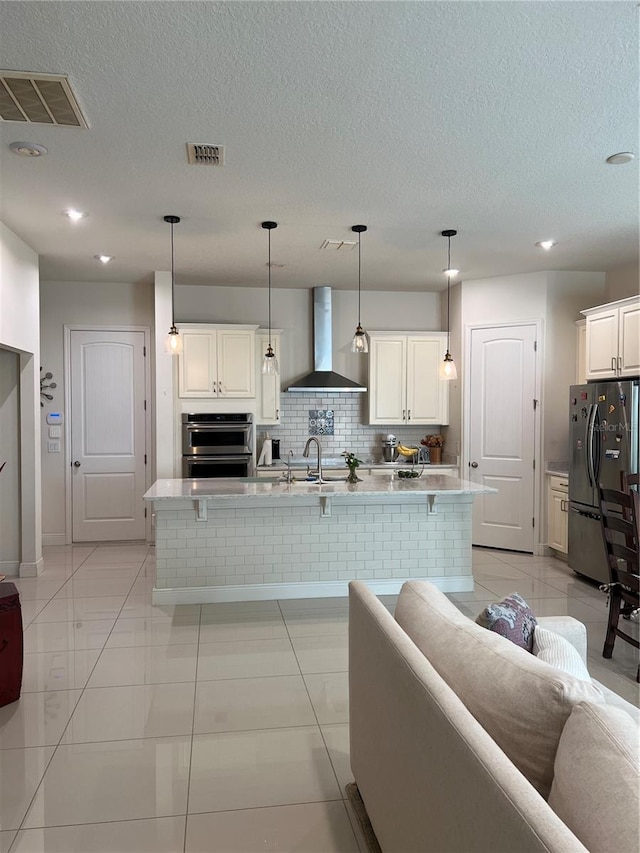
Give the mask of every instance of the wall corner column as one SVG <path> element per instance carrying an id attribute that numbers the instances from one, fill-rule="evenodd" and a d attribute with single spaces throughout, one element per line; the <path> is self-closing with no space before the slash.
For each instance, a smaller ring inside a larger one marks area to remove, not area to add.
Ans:
<path id="1" fill-rule="evenodd" d="M 174 357 L 164 351 L 164 342 L 172 321 L 171 310 L 171 272 L 156 271 L 154 281 L 154 335 L 155 357 L 155 403 L 154 407 L 155 429 L 155 470 L 157 479 L 175 477 L 175 425 L 174 402 Z"/>

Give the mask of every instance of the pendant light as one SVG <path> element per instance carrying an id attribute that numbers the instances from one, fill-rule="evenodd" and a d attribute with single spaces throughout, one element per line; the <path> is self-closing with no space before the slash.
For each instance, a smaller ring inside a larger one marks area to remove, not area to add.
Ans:
<path id="1" fill-rule="evenodd" d="M 268 230 L 268 346 L 263 358 L 262 367 L 262 374 L 269 375 L 278 375 L 279 371 L 278 361 L 272 347 L 271 330 L 271 235 L 271 231 L 277 227 L 277 223 L 273 221 L 265 221 L 261 223 L 263 228 Z"/>
<path id="2" fill-rule="evenodd" d="M 165 352 L 175 356 L 182 352 L 182 340 L 175 325 L 174 308 L 174 288 L 175 284 L 174 277 L 174 225 L 180 222 L 180 217 L 172 215 L 165 215 L 163 220 L 170 224 L 171 229 L 171 326 L 165 344 Z"/>
<path id="3" fill-rule="evenodd" d="M 441 379 L 446 380 L 453 380 L 457 379 L 457 370 L 449 349 L 450 343 L 450 285 L 452 275 L 456 275 L 459 271 L 453 269 L 451 265 L 451 237 L 456 236 L 458 231 L 451 229 L 442 231 L 440 236 L 447 237 L 448 241 L 448 252 L 447 267 L 445 271 L 447 275 L 447 349 L 443 361 L 440 366 L 439 374 Z"/>
<path id="4" fill-rule="evenodd" d="M 363 329 L 361 323 L 361 234 L 367 230 L 367 226 L 363 225 L 355 225 L 350 229 L 358 234 L 358 321 L 356 329 L 351 345 L 351 352 L 360 354 L 364 354 L 368 353 L 368 343 L 366 334 Z"/>

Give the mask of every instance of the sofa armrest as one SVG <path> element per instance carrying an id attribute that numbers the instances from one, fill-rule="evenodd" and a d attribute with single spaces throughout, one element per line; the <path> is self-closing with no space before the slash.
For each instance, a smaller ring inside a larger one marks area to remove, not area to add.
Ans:
<path id="1" fill-rule="evenodd" d="M 574 646 L 579 653 L 586 666 L 587 664 L 587 637 L 586 626 L 578 620 L 570 616 L 552 616 L 550 617 L 538 617 L 537 621 L 540 626 L 561 636 Z"/>

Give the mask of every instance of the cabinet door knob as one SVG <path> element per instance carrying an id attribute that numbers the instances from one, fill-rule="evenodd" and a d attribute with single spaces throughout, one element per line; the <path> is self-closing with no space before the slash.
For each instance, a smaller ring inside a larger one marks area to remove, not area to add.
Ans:
<path id="1" fill-rule="evenodd" d="M 280 415 L 279 414 L 279 409 L 276 409 L 276 420 L 279 420 Z"/>
<path id="2" fill-rule="evenodd" d="M 611 360 L 611 366 L 613 371 L 616 372 L 616 357 L 612 357 Z"/>
<path id="3" fill-rule="evenodd" d="M 402 410 L 402 420 L 404 421 L 406 418 L 406 410 Z"/>
<path id="4" fill-rule="evenodd" d="M 618 357 L 618 372 L 620 373 L 622 369 L 622 359 L 619 355 Z"/>
<path id="5" fill-rule="evenodd" d="M 407 420 L 411 421 L 411 411 L 409 408 L 408 413 L 408 415 Z"/>

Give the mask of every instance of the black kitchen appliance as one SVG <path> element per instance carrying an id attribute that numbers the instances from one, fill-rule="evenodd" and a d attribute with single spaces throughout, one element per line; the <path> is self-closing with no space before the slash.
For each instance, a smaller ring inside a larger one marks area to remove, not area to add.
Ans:
<path id="1" fill-rule="evenodd" d="M 182 478 L 202 478 L 245 477 L 253 475 L 253 416 L 249 413 L 184 413 L 182 417 Z"/>
<path id="2" fill-rule="evenodd" d="M 602 537 L 598 495 L 598 486 L 616 490 L 621 488 L 620 472 L 637 473 L 639 453 L 639 403 L 640 380 L 614 380 L 570 387 L 569 523 L 568 528 L 568 564 L 575 572 L 602 583 L 609 583 L 609 574 Z"/>

